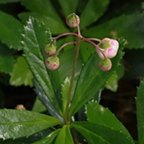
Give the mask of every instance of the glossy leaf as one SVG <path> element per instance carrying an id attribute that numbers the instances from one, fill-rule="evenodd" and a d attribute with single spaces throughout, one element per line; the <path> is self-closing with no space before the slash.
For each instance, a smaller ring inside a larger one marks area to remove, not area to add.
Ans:
<path id="1" fill-rule="evenodd" d="M 86 122 L 77 122 L 72 125 L 75 129 L 85 137 L 89 144 L 95 144 L 97 142 L 99 144 L 134 144 L 134 142 L 130 139 L 128 138 L 130 137 L 125 137 L 125 135 L 123 133 L 116 131 L 113 129 L 102 125 Z"/>
<path id="2" fill-rule="evenodd" d="M 65 15 L 66 16 L 67 16 L 72 13 L 76 12 L 76 10 L 79 0 L 66 0 L 68 1 L 63 0 L 59 0 L 59 4 L 60 3 Z"/>
<path id="3" fill-rule="evenodd" d="M 58 130 L 56 130 L 48 135 L 48 136 L 40 140 L 33 143 L 34 144 L 54 144 L 54 142 L 53 142 L 55 138 L 59 132 L 59 128 Z"/>
<path id="4" fill-rule="evenodd" d="M 64 26 L 62 21 L 57 13 L 55 9 L 52 5 L 50 0 L 29 0 L 31 1 L 27 0 L 22 0 L 22 5 L 23 5 L 32 12 L 35 12 L 39 17 L 39 19 L 41 15 L 43 19 L 44 18 L 45 21 L 47 21 L 47 24 L 50 23 L 49 26 L 50 24 L 53 25 L 52 21 L 53 22 L 54 22 L 56 28 L 64 29 L 66 30 L 65 26 Z"/>
<path id="5" fill-rule="evenodd" d="M 105 108 L 97 103 L 98 102 L 92 102 L 88 103 L 88 104 L 86 108 L 86 112 L 88 121 L 96 124 L 102 125 L 114 130 L 120 132 L 118 133 L 122 133 L 126 137 L 130 139 L 132 140 L 130 141 L 133 141 L 132 138 L 127 130 L 122 124 L 111 111 L 107 108 Z"/>
<path id="6" fill-rule="evenodd" d="M 29 69 L 28 65 L 25 60 L 24 57 L 23 58 L 22 56 L 18 58 L 17 61 L 14 66 L 12 74 L 11 73 L 10 84 L 13 85 L 18 86 L 23 85 L 28 86 L 32 86 L 32 81 L 33 77 L 31 71 Z"/>
<path id="7" fill-rule="evenodd" d="M 89 0 L 85 8 L 82 13 L 80 19 L 81 17 L 81 28 L 83 28 L 91 24 L 100 18 L 106 10 L 109 3 L 109 0 L 102 0 L 104 1 L 98 0 Z"/>
<path id="8" fill-rule="evenodd" d="M 139 88 L 138 89 L 136 101 L 137 116 L 137 120 L 138 132 L 138 142 L 139 144 L 143 144 L 144 140 L 144 105 L 143 107 L 144 103 L 144 81 L 142 81 Z"/>
<path id="9" fill-rule="evenodd" d="M 4 110 L 0 110 L 0 138 L 5 139 L 3 140 L 8 139 L 13 138 L 13 139 L 21 137 L 26 137 L 31 135 L 35 133 L 45 129 L 56 125 L 60 123 L 59 122 L 56 118 L 49 116 L 33 112 L 22 110 L 10 110 L 6 109 Z"/>
<path id="10" fill-rule="evenodd" d="M 11 51 L 9 50 L 8 49 L 8 48 L 1 45 L 0 46 L 0 72 L 3 73 L 10 74 L 12 72 L 15 61 L 14 56 L 13 56 Z"/>
<path id="11" fill-rule="evenodd" d="M 54 89 L 52 83 L 52 79 L 50 79 L 49 72 L 46 67 L 45 62 L 45 55 L 44 50 L 46 45 L 50 42 L 51 36 L 49 31 L 48 31 L 46 26 L 37 20 L 30 18 L 25 27 L 24 26 L 23 43 L 22 41 L 23 47 L 22 45 L 25 55 L 25 57 L 27 61 L 32 72 L 36 82 L 39 88 L 38 92 L 38 95 L 41 95 L 41 98 L 44 97 L 44 103 L 53 106 L 53 110 L 56 113 L 60 112 L 60 110 L 58 102 L 56 98 Z M 40 89 L 40 93 L 39 91 Z M 59 115 L 61 114 L 57 114 Z"/>
<path id="12" fill-rule="evenodd" d="M 61 91 L 62 95 L 62 102 L 63 104 L 62 103 L 63 107 L 63 112 L 64 112 L 66 107 L 68 94 L 70 83 L 70 79 L 68 78 L 66 78 L 64 82 L 64 84 L 62 84 L 62 93 Z"/>
<path id="13" fill-rule="evenodd" d="M 79 76 L 78 81 L 77 83 L 75 92 L 72 100 L 72 104 L 70 110 L 70 116 L 71 116 L 75 113 L 87 102 L 92 98 L 95 97 L 98 92 L 104 85 L 108 79 L 113 73 L 119 64 L 119 62 L 122 56 L 122 53 L 120 49 L 118 56 L 113 59 L 113 65 L 112 69 L 108 72 L 104 72 L 100 70 L 98 66 L 98 62 L 99 60 L 97 55 L 95 54 L 92 56 L 90 58 L 86 64 L 83 67 Z"/>
<path id="14" fill-rule="evenodd" d="M 90 29 L 86 32 L 87 35 L 92 36 L 98 36 L 100 38 L 109 37 L 113 35 L 115 37 L 121 37 L 126 39 L 128 44 L 127 45 L 126 47 L 131 49 L 134 48 L 144 48 L 143 38 L 144 36 L 144 31 L 143 27 L 144 23 L 144 14 L 142 13 L 137 13 L 139 12 L 127 15 L 122 15 L 118 17 L 112 19 L 98 26 L 96 26 Z"/>
<path id="15" fill-rule="evenodd" d="M 1 19 L 0 26 L 1 30 L 0 31 L 0 41 L 5 44 L 11 48 L 14 48 L 18 50 L 21 48 L 20 39 L 21 39 L 22 25 L 19 21 L 12 16 L 1 11 L 0 12 L 0 21 Z"/>
<path id="16" fill-rule="evenodd" d="M 70 127 L 68 125 L 64 125 L 60 131 L 55 141 L 55 144 L 60 144 L 58 143 L 67 144 L 74 144 L 70 130 Z"/>
<path id="17" fill-rule="evenodd" d="M 57 34 L 62 33 L 67 31 L 66 27 L 62 24 L 60 24 L 60 22 L 53 17 L 39 14 L 40 13 L 32 12 L 24 12 L 20 14 L 19 13 L 19 17 L 23 20 L 21 21 L 25 21 L 23 22 L 27 21 L 30 16 L 34 17 L 35 18 L 39 19 L 39 21 L 43 21 L 47 27 L 51 30 L 52 34 L 56 35 Z"/>

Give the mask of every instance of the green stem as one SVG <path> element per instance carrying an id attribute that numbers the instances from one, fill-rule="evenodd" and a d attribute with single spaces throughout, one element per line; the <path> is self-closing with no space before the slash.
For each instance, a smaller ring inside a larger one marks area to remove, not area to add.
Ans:
<path id="1" fill-rule="evenodd" d="M 80 43 L 81 39 L 79 37 L 76 42 L 76 46 L 74 52 L 74 57 L 72 69 L 71 77 L 69 89 L 68 94 L 67 102 L 64 114 L 64 123 L 67 124 L 69 123 L 69 115 L 68 117 L 69 106 L 71 102 L 72 96 L 72 90 L 74 82 L 75 75 L 77 64 L 78 57 L 79 53 Z"/>

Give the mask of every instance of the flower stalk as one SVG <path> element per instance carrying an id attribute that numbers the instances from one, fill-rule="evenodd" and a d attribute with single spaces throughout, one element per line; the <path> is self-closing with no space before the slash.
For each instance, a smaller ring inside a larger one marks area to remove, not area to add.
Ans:
<path id="1" fill-rule="evenodd" d="M 118 51 L 119 45 L 117 41 L 113 39 L 107 38 L 101 39 L 103 40 L 96 38 L 89 38 L 85 37 L 81 34 L 80 27 L 80 18 L 75 14 L 73 13 L 68 16 L 66 21 L 67 25 L 71 28 L 76 28 L 77 32 L 69 32 L 63 33 L 53 38 L 51 42 L 46 47 L 45 51 L 48 55 L 49 56 L 46 61 L 47 68 L 51 70 L 56 70 L 58 69 L 60 64 L 59 57 L 61 50 L 68 46 L 73 45 L 75 45 L 74 52 L 73 62 L 71 75 L 69 89 L 67 95 L 67 101 L 65 109 L 63 113 L 64 124 L 68 124 L 71 122 L 71 118 L 69 116 L 69 112 L 70 106 L 72 99 L 73 95 L 72 90 L 73 90 L 74 82 L 76 71 L 78 60 L 80 45 L 81 42 L 85 42 L 91 44 L 95 49 L 100 59 L 99 62 L 99 68 L 103 71 L 109 71 L 112 67 L 112 65 L 111 58 L 115 57 Z M 62 44 L 57 50 L 56 44 L 56 40 L 57 41 L 60 39 L 67 37 L 67 36 L 71 36 L 75 37 L 76 40 Z"/>

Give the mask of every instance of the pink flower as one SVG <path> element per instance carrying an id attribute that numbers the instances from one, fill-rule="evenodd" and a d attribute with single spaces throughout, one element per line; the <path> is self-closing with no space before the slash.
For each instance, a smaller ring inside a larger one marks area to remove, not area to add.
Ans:
<path id="1" fill-rule="evenodd" d="M 108 71 L 112 68 L 112 64 L 111 60 L 107 58 L 108 59 L 100 59 L 99 64 L 99 68 L 103 71 Z"/>
<path id="2" fill-rule="evenodd" d="M 48 57 L 45 62 L 47 68 L 51 70 L 57 70 L 58 69 L 60 64 L 59 59 L 57 56 L 50 56 L 52 57 Z"/>
<path id="3" fill-rule="evenodd" d="M 79 16 L 74 13 L 73 13 L 69 15 L 68 16 L 66 20 L 67 25 L 71 28 L 75 28 L 76 27 L 80 24 L 80 20 Z"/>
<path id="4" fill-rule="evenodd" d="M 119 45 L 118 41 L 113 39 L 107 38 L 103 38 L 105 39 L 102 39 L 99 45 L 98 45 L 102 52 L 98 51 L 98 53 L 99 57 L 103 59 L 106 57 L 107 58 L 112 58 L 116 56 L 118 51 Z M 105 57 L 104 56 L 105 54 Z"/>
<path id="5" fill-rule="evenodd" d="M 51 43 L 47 45 L 46 44 L 45 50 L 46 54 L 50 56 L 54 55 L 56 52 L 56 48 L 55 44 Z"/>

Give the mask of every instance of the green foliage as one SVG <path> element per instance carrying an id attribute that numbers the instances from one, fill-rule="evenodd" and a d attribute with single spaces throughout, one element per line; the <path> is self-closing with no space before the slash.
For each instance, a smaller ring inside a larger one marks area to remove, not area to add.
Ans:
<path id="1" fill-rule="evenodd" d="M 20 40 L 21 38 L 22 28 L 22 24 L 16 19 L 12 16 L 5 13 L 1 11 L 0 12 L 0 17 L 1 21 L 0 25 L 1 29 L 0 34 L 0 40 L 10 48 L 14 48 L 18 50 L 21 48 Z"/>
<path id="2" fill-rule="evenodd" d="M 130 49 L 135 48 L 135 49 L 142 48 L 140 49 L 144 48 L 143 38 L 144 36 L 143 26 L 144 24 L 144 14 L 142 13 L 137 12 L 137 13 L 130 14 L 126 15 L 121 15 L 117 17 L 115 17 L 106 22 L 102 24 L 91 28 L 85 33 L 90 36 L 95 36 L 95 32 L 99 38 L 103 38 L 105 36 L 112 36 L 120 38 L 121 37 L 125 39 L 126 39 L 127 43 L 128 43 L 126 47 Z M 102 31 L 100 30 L 103 29 Z"/>
<path id="3" fill-rule="evenodd" d="M 14 56 L 13 58 L 12 52 L 5 47 L 1 45 L 0 46 L 0 72 L 2 73 L 11 74 L 15 61 Z"/>
<path id="4" fill-rule="evenodd" d="M 92 144 L 96 144 L 94 143 L 97 142 L 100 144 L 116 144 L 114 143 L 121 144 L 134 144 L 132 140 L 131 142 L 131 139 L 127 138 L 124 134 L 109 127 L 103 125 L 91 123 L 89 122 L 76 122 L 78 123 L 74 123 L 72 126 L 77 130 L 87 139 L 88 143 Z"/>
<path id="5" fill-rule="evenodd" d="M 53 126 L 59 124 L 59 121 L 53 117 L 37 113 L 28 111 L 16 110 L 10 110 L 6 109 L 4 110 L 0 110 L 1 119 L 0 124 L 0 138 L 4 139 L 3 140 L 11 138 L 13 138 L 13 139 L 25 136 L 29 136 L 37 132 Z"/>
<path id="6" fill-rule="evenodd" d="M 34 144 L 53 144 L 53 142 L 55 138 L 59 132 L 59 128 L 58 130 L 56 130 L 48 135 L 48 136 L 38 141 L 33 143 Z M 61 141 L 61 140 L 60 139 L 60 141 Z"/>
<path id="7" fill-rule="evenodd" d="M 143 144 L 144 140 L 144 105 L 143 107 L 144 103 L 144 81 L 142 81 L 139 88 L 138 89 L 136 100 L 137 116 L 138 130 L 138 142 L 139 144 Z"/>
<path id="8" fill-rule="evenodd" d="M 62 8 L 63 8 L 63 11 L 66 17 L 68 15 L 71 13 L 75 12 L 78 4 L 79 0 L 74 0 L 76 1 L 70 0 L 67 1 L 63 0 L 59 0 L 59 2 Z"/>
<path id="9" fill-rule="evenodd" d="M 67 42 L 74 42 L 74 45 L 68 46 L 67 50 L 63 48 L 58 56 L 60 59 L 60 66 L 58 70 L 54 71 L 48 70 L 45 64 L 45 61 L 48 56 L 45 53 L 45 46 L 53 40 L 51 33 L 55 36 L 60 33 L 74 31 L 76 30 L 69 30 L 66 25 L 64 20 L 67 15 L 72 12 L 77 12 L 80 14 L 81 22 L 80 27 L 83 35 L 102 38 L 107 37 L 112 37 L 119 40 L 124 38 L 128 43 L 127 48 L 131 49 L 144 48 L 143 39 L 144 34 L 143 27 L 144 20 L 143 17 L 143 12 L 137 12 L 115 15 L 115 17 L 108 12 L 111 1 L 107 0 L 99 1 L 101 0 L 66 0 L 68 1 L 60 0 L 55 1 L 47 0 L 21 0 L 19 4 L 28 10 L 18 14 L 20 20 L 11 15 L 1 11 L 0 16 L 1 21 L 0 24 L 0 41 L 7 46 L 0 46 L 0 72 L 8 74 L 11 76 L 9 84 L 17 86 L 23 85 L 34 86 L 38 98 L 33 109 L 34 112 L 18 110 L 0 110 L 0 138 L 6 141 L 0 141 L 0 143 L 23 144 L 33 143 L 36 144 L 60 144 L 73 144 L 80 140 L 85 141 L 84 143 L 95 144 L 96 142 L 99 144 L 135 144 L 131 136 L 127 130 L 117 118 L 113 115 L 111 111 L 95 102 L 89 102 L 93 99 L 98 100 L 99 98 L 98 92 L 106 87 L 112 91 L 116 91 L 118 86 L 118 81 L 122 76 L 124 71 L 123 66 L 119 64 L 123 55 L 122 48 L 125 46 L 120 43 L 120 48 L 117 56 L 112 59 L 112 69 L 108 72 L 103 72 L 99 69 L 98 64 L 99 58 L 95 51 L 96 47 L 82 42 L 84 39 L 80 39 L 81 43 L 80 44 L 79 56 L 77 59 L 77 65 L 74 65 L 76 52 L 75 43 L 77 43 L 76 38 L 64 39 L 57 43 L 58 48 L 63 44 L 67 44 Z M 142 82 L 137 95 L 137 113 L 139 140 L 139 144 L 143 144 L 144 139 L 143 128 L 144 123 L 143 104 L 143 90 L 144 83 Z M 87 120 L 81 121 L 75 115 L 86 105 L 86 112 Z M 1 0 L 0 3 L 3 4 L 15 2 L 19 2 L 19 0 Z M 97 45 L 99 41 L 95 40 L 93 44 Z M 7 48 L 14 48 L 14 53 L 10 50 Z M 46 112 L 46 114 L 35 113 L 37 112 Z M 54 4 L 58 2 L 58 6 Z M 53 116 L 46 115 L 48 114 Z"/>
<path id="10" fill-rule="evenodd" d="M 63 112 L 65 110 L 67 102 L 67 96 L 69 91 L 70 83 L 70 79 L 68 78 L 66 78 L 63 85 L 62 86 L 62 96 L 63 108 Z"/>
<path id="11" fill-rule="evenodd" d="M 12 85 L 19 86 L 23 84 L 23 85 L 27 86 L 29 86 L 27 85 L 32 86 L 32 79 L 33 77 L 31 71 L 30 71 L 28 66 L 24 58 L 23 57 L 19 57 L 17 60 L 17 61 L 14 66 L 13 71 L 11 75 L 10 84 Z"/>
<path id="12" fill-rule="evenodd" d="M 80 19 L 81 17 L 81 24 L 82 28 L 84 28 L 89 25 L 96 21 L 97 20 L 103 15 L 106 10 L 109 3 L 109 0 L 102 0 L 104 1 L 98 0 L 89 0 L 87 3 L 86 7 L 85 8 L 82 13 Z"/>
<path id="13" fill-rule="evenodd" d="M 64 125 L 62 129 L 60 131 L 55 141 L 55 144 L 59 144 L 60 142 L 64 144 L 74 144 L 73 139 L 71 134 L 69 125 Z"/>
<path id="14" fill-rule="evenodd" d="M 31 13 L 24 13 L 24 15 L 23 16 L 28 18 L 30 16 L 35 16 L 33 17 L 38 18 L 42 21 L 44 21 L 48 28 L 50 28 L 52 33 L 58 33 L 63 32 L 67 30 L 60 18 L 56 12 L 50 1 L 51 0 L 30 0 L 32 1 L 26 0 L 22 0 L 22 5 L 23 5 L 29 10 L 33 12 Z"/>
<path id="15" fill-rule="evenodd" d="M 1 0 L 0 3 L 3 4 L 16 2 L 19 2 L 21 0 Z"/>
<path id="16" fill-rule="evenodd" d="M 80 73 L 76 87 L 76 88 L 72 102 L 72 105 L 70 109 L 70 116 L 71 116 L 75 113 L 87 102 L 92 98 L 94 97 L 98 97 L 98 95 L 95 95 L 98 93 L 99 89 L 101 89 L 104 85 L 108 79 L 113 73 L 116 69 L 119 64 L 119 62 L 122 57 L 122 53 L 120 50 L 119 53 L 117 57 L 113 60 L 113 67 L 111 71 L 107 72 L 102 72 L 98 67 L 98 58 L 95 53 L 84 66 L 81 71 Z M 98 84 L 98 85 L 95 84 L 99 83 Z"/>
<path id="17" fill-rule="evenodd" d="M 87 104 L 86 110 L 87 118 L 89 122 L 104 126 L 105 126 L 120 133 L 126 135 L 124 136 L 132 142 L 130 143 L 134 143 L 128 131 L 127 130 L 122 124 L 111 111 L 107 108 L 105 108 L 97 103 L 98 102 L 91 102 Z"/>
<path id="18" fill-rule="evenodd" d="M 33 74 L 35 79 L 35 83 L 37 83 L 37 87 L 39 87 L 39 91 L 42 91 L 46 96 L 50 105 L 52 105 L 52 106 L 56 113 L 58 112 L 57 116 L 58 114 L 60 117 L 60 109 L 56 98 L 55 95 L 54 89 L 51 80 L 49 76 L 49 73 L 45 65 L 45 59 L 44 50 L 46 45 L 50 42 L 51 38 L 50 32 L 45 28 L 47 27 L 38 21 L 32 18 L 31 17 L 24 28 L 23 41 L 23 48 L 25 55 L 25 57 L 28 63 Z M 39 68 L 36 67 L 39 66 Z"/>

